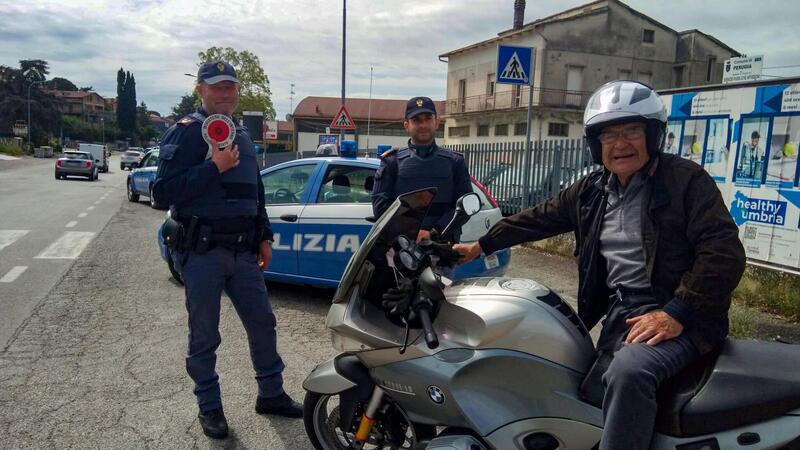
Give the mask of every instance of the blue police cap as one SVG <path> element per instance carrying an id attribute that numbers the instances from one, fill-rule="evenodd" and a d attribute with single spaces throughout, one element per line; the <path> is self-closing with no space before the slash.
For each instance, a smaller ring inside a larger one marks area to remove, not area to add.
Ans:
<path id="1" fill-rule="evenodd" d="M 407 103 L 405 114 L 406 121 L 422 113 L 427 113 L 432 115 L 436 115 L 435 103 L 428 97 L 413 97 Z"/>
<path id="2" fill-rule="evenodd" d="M 236 73 L 233 67 L 226 62 L 217 60 L 204 63 L 198 70 L 197 81 L 198 83 L 203 82 L 210 84 L 215 84 L 222 81 L 231 81 L 235 83 L 239 83 Z"/>

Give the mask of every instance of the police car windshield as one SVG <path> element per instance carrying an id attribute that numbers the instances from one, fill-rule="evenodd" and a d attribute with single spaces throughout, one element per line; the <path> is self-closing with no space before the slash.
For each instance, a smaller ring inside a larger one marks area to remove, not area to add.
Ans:
<path id="1" fill-rule="evenodd" d="M 415 240 L 423 220 L 436 193 L 435 187 L 412 192 L 400 196 L 386 211 L 374 225 L 358 250 L 349 261 L 333 300 L 334 304 L 347 300 L 347 293 L 364 266 L 365 261 L 369 261 L 376 267 L 387 267 L 386 254 L 395 238 L 401 234 Z"/>

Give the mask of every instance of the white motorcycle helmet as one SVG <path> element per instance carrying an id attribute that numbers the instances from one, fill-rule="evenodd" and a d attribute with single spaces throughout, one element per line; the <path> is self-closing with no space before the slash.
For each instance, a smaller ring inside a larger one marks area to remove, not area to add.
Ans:
<path id="1" fill-rule="evenodd" d="M 593 160 L 597 164 L 602 164 L 602 147 L 598 137 L 604 128 L 611 125 L 630 122 L 642 122 L 646 124 L 646 132 L 647 148 L 651 157 L 662 151 L 665 141 L 665 134 L 667 122 L 667 114 L 665 105 L 656 92 L 650 87 L 637 81 L 620 80 L 609 82 L 603 85 L 594 92 L 588 101 L 584 116 L 584 136 L 589 146 Z"/>

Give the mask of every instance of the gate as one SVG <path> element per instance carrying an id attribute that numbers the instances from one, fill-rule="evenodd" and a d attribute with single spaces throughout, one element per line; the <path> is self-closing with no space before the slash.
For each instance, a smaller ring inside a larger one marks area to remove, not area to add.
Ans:
<path id="1" fill-rule="evenodd" d="M 514 214 L 549 198 L 599 166 L 593 165 L 588 148 L 582 140 L 571 139 L 532 142 L 529 169 L 525 168 L 525 142 L 514 142 L 471 144 L 448 146 L 464 155 L 470 174 L 483 184 L 497 201 L 504 215 Z"/>

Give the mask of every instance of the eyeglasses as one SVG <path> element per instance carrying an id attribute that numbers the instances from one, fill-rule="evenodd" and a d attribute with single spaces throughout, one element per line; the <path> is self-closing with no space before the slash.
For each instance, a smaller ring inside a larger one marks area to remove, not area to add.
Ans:
<path id="1" fill-rule="evenodd" d="M 634 127 L 625 129 L 620 132 L 616 132 L 604 131 L 597 137 L 601 143 L 607 145 L 615 143 L 620 137 L 627 141 L 634 141 L 643 138 L 645 135 L 645 129 L 642 127 Z"/>

